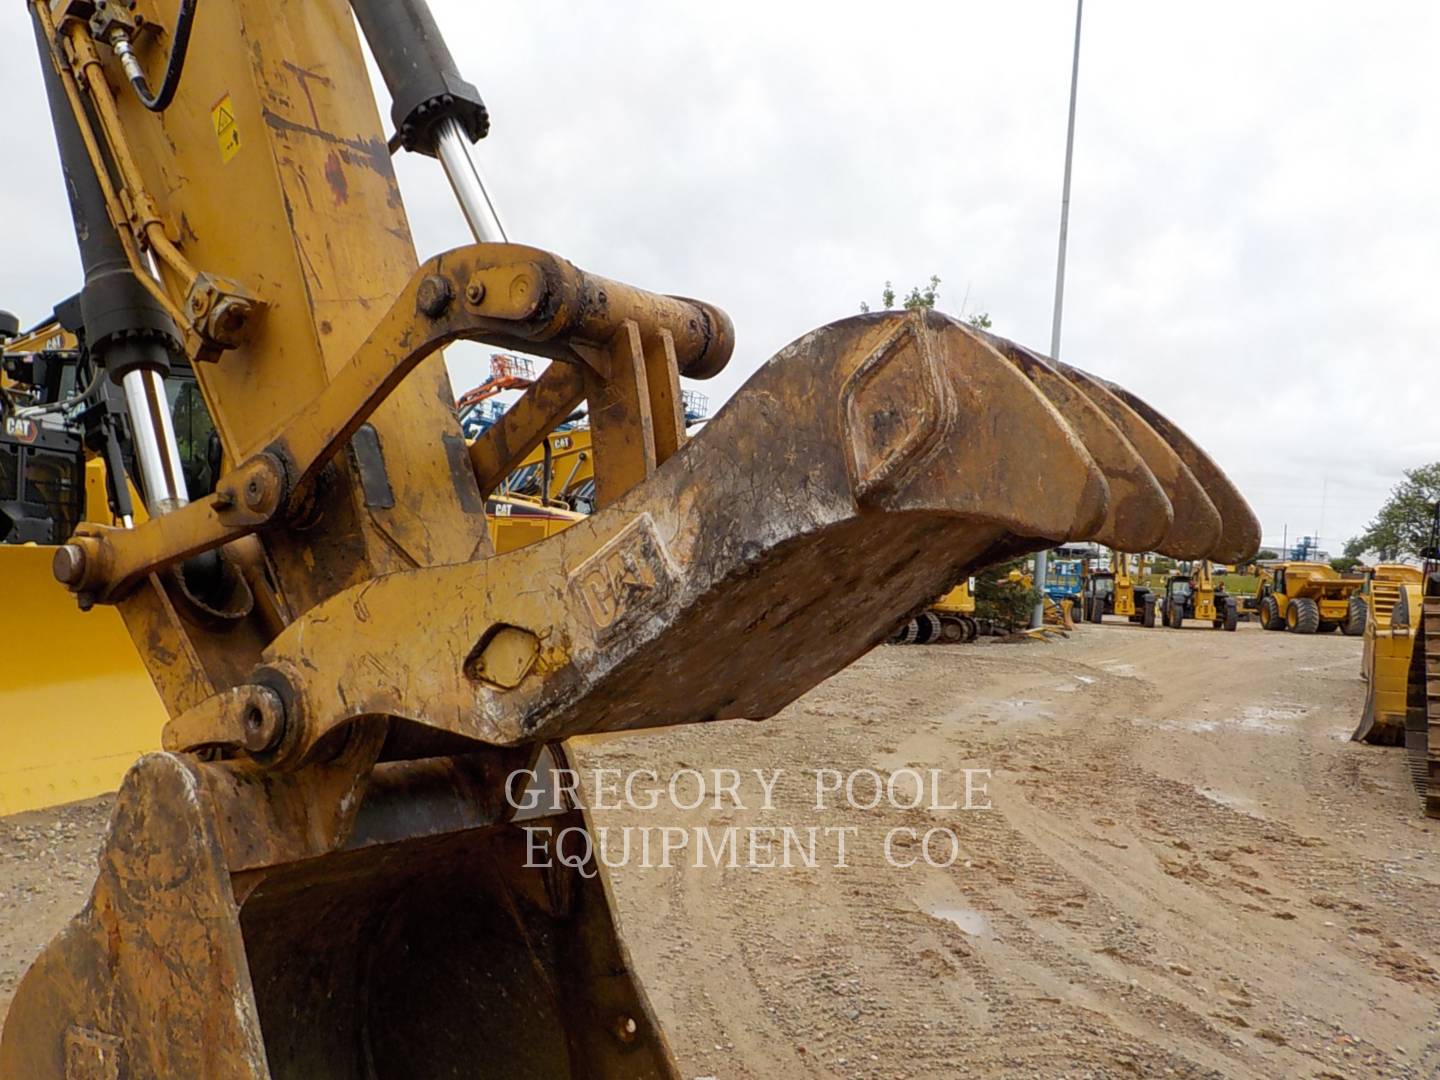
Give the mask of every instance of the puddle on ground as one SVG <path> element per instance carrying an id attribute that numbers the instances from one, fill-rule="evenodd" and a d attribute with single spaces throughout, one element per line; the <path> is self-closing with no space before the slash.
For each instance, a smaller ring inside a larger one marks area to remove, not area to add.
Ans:
<path id="1" fill-rule="evenodd" d="M 983 913 L 969 908 L 937 904 L 922 905 L 922 910 L 931 916 L 951 922 L 968 935 L 978 937 L 991 937 L 991 928 L 989 920 Z"/>
<path id="2" fill-rule="evenodd" d="M 1302 705 L 1281 705 L 1272 707 L 1260 706 L 1248 706 L 1237 717 L 1194 721 L 1185 725 L 1186 730 L 1203 733 L 1218 731 L 1222 726 L 1238 728 L 1263 734 L 1288 734 L 1294 730 L 1292 722 L 1300 720 L 1309 711 Z"/>
<path id="3" fill-rule="evenodd" d="M 1053 714 L 1045 707 L 1049 703 L 1033 700 L 1023 699 L 1002 700 L 995 703 L 997 707 L 1007 710 L 1013 719 L 1040 719 L 1047 720 L 1053 718 Z"/>
<path id="4" fill-rule="evenodd" d="M 967 935 L 977 938 L 993 938 L 994 932 L 990 918 L 983 912 L 967 905 L 967 896 L 955 887 L 954 881 L 938 874 L 928 875 L 917 883 L 917 889 L 912 895 L 913 902 L 921 912 L 954 925 Z M 969 867 L 968 861 L 962 865 Z"/>
<path id="5" fill-rule="evenodd" d="M 1255 800 L 1247 797 L 1221 791 L 1211 788 L 1195 787 L 1196 792 L 1211 801 L 1254 817 L 1263 817 Z"/>

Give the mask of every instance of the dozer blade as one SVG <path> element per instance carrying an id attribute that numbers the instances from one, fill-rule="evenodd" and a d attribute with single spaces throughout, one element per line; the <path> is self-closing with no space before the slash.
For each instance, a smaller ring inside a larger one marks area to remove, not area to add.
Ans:
<path id="1" fill-rule="evenodd" d="M 118 615 L 109 609 L 82 615 L 71 594 L 54 580 L 51 570 L 55 547 L 0 544 L 0 589 L 4 592 L 3 627 L 0 631 L 0 734 L 5 748 L 0 757 L 0 816 L 97 796 L 114 790 L 140 753 L 155 748 L 167 714 Z"/>
<path id="2" fill-rule="evenodd" d="M 251 680 L 178 717 L 165 731 L 168 748 L 219 753 L 221 761 L 172 752 L 143 758 L 121 789 L 92 900 L 24 978 L 0 1044 L 0 1074 L 7 1078 L 114 1077 L 674 1077 L 676 1068 L 624 953 L 604 875 L 527 865 L 530 847 L 506 805 L 510 774 L 572 734 L 739 717 L 765 718 L 884 638 L 897 619 L 984 565 L 1070 537 L 1092 535 L 1109 521 L 1109 485 L 1078 432 L 1022 372 L 973 331 L 935 312 L 862 316 L 819 329 L 789 346 L 755 375 L 703 432 L 615 503 L 558 535 L 506 555 L 383 576 L 341 593 L 298 618 L 273 642 Z M 584 815 L 561 805 L 540 821 L 555 829 L 584 829 Z M 263 727 L 275 739 L 247 755 L 243 736 Z M 1151 497 L 1156 520 L 1125 527 L 1160 529 L 1167 507 Z M 1166 489 L 1178 520 L 1187 487 Z"/>

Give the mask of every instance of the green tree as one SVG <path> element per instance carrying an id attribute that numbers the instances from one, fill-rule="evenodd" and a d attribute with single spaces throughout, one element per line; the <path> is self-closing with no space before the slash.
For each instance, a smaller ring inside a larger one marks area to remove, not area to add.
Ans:
<path id="1" fill-rule="evenodd" d="M 974 594 L 977 618 L 989 620 L 1009 630 L 1028 626 L 1034 607 L 1040 596 L 1039 589 L 1010 581 L 1008 576 L 1012 570 L 1024 571 L 1025 558 L 1019 558 L 987 568 L 977 573 Z"/>
<path id="2" fill-rule="evenodd" d="M 1279 558 L 1278 552 L 1273 549 L 1263 548 L 1255 556 L 1255 560 L 1275 560 Z M 1347 555 L 1349 554 L 1347 549 Z"/>
<path id="3" fill-rule="evenodd" d="M 1419 557 L 1430 543 L 1437 505 L 1440 500 L 1440 461 L 1404 471 L 1404 480 L 1392 490 L 1390 496 L 1363 532 L 1346 543 L 1344 553 L 1347 558 L 1358 558 L 1365 553 L 1373 552 L 1384 562 L 1408 556 Z"/>
<path id="4" fill-rule="evenodd" d="M 938 299 L 941 280 L 937 275 L 931 275 L 926 286 L 912 286 L 901 303 L 901 307 L 906 310 L 933 310 Z M 886 280 L 881 295 L 881 310 L 893 310 L 898 295 L 891 281 Z M 965 322 L 975 329 L 988 330 L 993 326 L 988 312 L 979 312 L 966 317 Z M 861 301 L 860 306 L 861 313 L 868 313 L 872 310 L 867 302 Z"/>
<path id="5" fill-rule="evenodd" d="M 1358 557 L 1346 555 L 1344 556 L 1336 557 L 1329 559 L 1329 565 L 1339 573 L 1344 574 L 1349 573 L 1361 561 Z"/>

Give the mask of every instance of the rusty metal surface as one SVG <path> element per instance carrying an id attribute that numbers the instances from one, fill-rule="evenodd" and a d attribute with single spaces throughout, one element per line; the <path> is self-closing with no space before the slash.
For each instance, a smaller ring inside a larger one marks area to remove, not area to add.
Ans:
<path id="1" fill-rule="evenodd" d="M 1226 475 L 1191 437 L 1152 406 L 1128 390 L 1109 381 L 1096 379 L 1108 390 L 1127 404 L 1168 443 L 1204 490 L 1220 514 L 1222 527 L 1220 536 L 1209 549 L 1208 558 L 1221 562 L 1236 563 L 1252 557 L 1259 549 L 1261 537 L 1260 524 L 1244 498 Z"/>
<path id="2" fill-rule="evenodd" d="M 727 319 L 707 305 L 663 297 L 589 275 L 554 255 L 521 246 L 487 244 L 461 248 L 430 260 L 420 268 L 359 349 L 315 397 L 293 409 L 291 417 L 262 452 L 242 462 L 219 482 L 215 494 L 129 530 L 87 524 L 71 543 L 80 556 L 79 569 L 66 584 L 86 598 L 108 603 L 121 599 L 147 574 L 250 534 L 272 522 L 290 522 L 305 513 L 321 471 L 422 362 L 451 341 L 465 339 L 534 351 L 583 369 L 585 395 L 591 399 L 597 438 L 606 437 L 617 449 L 635 443 L 639 465 L 613 450 L 615 476 L 596 475 L 605 491 L 623 492 L 654 469 L 655 453 L 644 345 L 666 332 L 673 347 L 660 354 L 683 371 L 689 365 L 722 365 L 734 343 Z M 442 307 L 422 301 L 445 281 L 458 300 Z M 495 463 L 482 460 L 477 474 L 482 486 L 488 483 Z M 550 421 L 554 408 L 537 411 L 537 419 Z M 555 407 L 572 399 L 561 391 L 554 395 Z M 473 285 L 482 276 L 491 282 L 485 289 Z M 529 438 L 514 440 L 529 453 Z"/>
<path id="3" fill-rule="evenodd" d="M 1174 513 L 1170 528 L 1162 541 L 1154 546 L 1154 550 L 1177 559 L 1197 559 L 1209 556 L 1220 541 L 1222 525 L 1219 511 L 1205 489 L 1167 441 L 1127 404 L 1091 375 L 1057 361 L 1055 367 L 1096 403 L 1125 435 L 1161 486 L 1171 503 Z"/>
<path id="4" fill-rule="evenodd" d="M 714 376 L 731 356 L 734 329 L 718 307 L 617 284 L 532 247 L 485 243 L 417 262 L 348 5 L 340 0 L 223 0 L 206 5 L 180 95 L 162 116 L 143 111 L 82 22 L 66 22 L 67 48 L 87 77 L 66 82 L 96 157 L 114 160 L 105 195 L 135 264 L 154 253 L 167 306 L 183 310 L 202 388 L 230 465 L 214 495 L 128 531 L 86 529 L 61 567 L 83 599 L 117 603 L 170 714 L 164 753 L 144 757 L 123 785 L 92 900 L 25 976 L 0 1039 L 0 1077 L 604 1077 L 674 1077 L 674 1063 L 618 935 L 607 879 L 532 867 L 503 794 L 510 769 L 564 757 L 556 742 L 573 733 L 771 715 L 884 638 L 897 619 L 991 562 L 1075 538 L 1187 557 L 1228 557 L 1258 535 L 1248 508 L 1205 455 L 1152 408 L 1118 388 L 932 312 L 872 314 L 822 327 L 781 350 L 693 440 L 685 437 L 678 378 Z M 590 401 L 598 513 L 525 548 L 494 555 L 481 516 L 484 497 L 584 399 Z M 465 452 L 438 350 L 466 338 L 554 359 L 517 405 Z M 216 547 L 225 551 L 226 596 L 192 596 L 175 563 Z M 216 146 L 216 110 L 223 105 L 240 141 Z M 148 17 L 172 26 L 177 0 L 147 0 Z M 584 815 L 558 807 L 553 825 L 584 828 Z M 365 424 L 363 452 L 342 452 Z"/>
<path id="5" fill-rule="evenodd" d="M 1084 441 L 1087 449 L 1106 477 L 1110 498 L 1105 522 L 1088 538 L 1119 551 L 1150 551 L 1163 542 L 1173 523 L 1174 511 L 1162 487 L 1124 434 L 1089 397 L 1056 369 L 1049 360 L 1019 344 L 987 333 L 984 338 L 1011 361 L 1052 403 Z"/>
<path id="6" fill-rule="evenodd" d="M 236 824 L 254 803 L 227 768 L 158 753 L 142 759 L 122 786 L 91 902 L 26 974 L 0 1040 L 0 1077 L 11 1078 L 270 1080 L 473 1077 L 548 1080 L 554 1077 L 673 1078 L 671 1055 L 615 927 L 607 881 L 568 870 L 525 867 L 528 841 L 495 794 L 510 763 L 400 762 L 373 775 L 356 828 L 314 842 L 307 858 L 280 851 L 245 868 L 246 846 L 234 847 Z M 587 827 L 583 813 L 572 811 L 531 823 L 558 829 Z"/>
<path id="7" fill-rule="evenodd" d="M 619 502 L 547 541 L 484 562 L 391 574 L 342 593 L 279 636 L 263 656 L 270 670 L 325 672 L 287 687 L 288 730 L 281 758 L 303 762 L 330 733 L 364 715 L 388 715 L 485 744 L 511 745 L 573 734 L 723 718 L 769 716 L 882 638 L 897 617 L 995 558 L 1098 532 L 1107 522 L 1110 488 L 1082 438 L 1018 370 L 977 335 L 943 316 L 887 315 L 849 319 L 803 337 L 761 370 L 697 438 Z M 533 665 L 511 688 L 475 677 L 475 664 L 495 632 L 514 627 L 537 641 Z M 1218 540 L 1219 514 L 1167 445 L 1176 501 L 1191 493 L 1201 504 L 1181 521 L 1213 519 L 1213 527 L 1176 535 L 1191 545 Z M 845 613 L 826 603 L 835 583 L 814 567 L 845 567 Z M 424 657 L 408 657 L 404 645 L 417 618 L 429 628 Z M 1127 431 L 1164 442 L 1131 411 Z M 517 592 L 513 581 L 543 583 Z"/>

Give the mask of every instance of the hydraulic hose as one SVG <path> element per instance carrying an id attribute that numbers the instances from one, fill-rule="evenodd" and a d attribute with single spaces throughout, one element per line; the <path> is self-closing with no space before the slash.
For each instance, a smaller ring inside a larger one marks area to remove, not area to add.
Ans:
<path id="1" fill-rule="evenodd" d="M 181 0 L 169 55 L 159 91 L 152 94 L 146 76 L 135 55 L 128 36 L 117 35 L 113 43 L 141 103 L 147 110 L 158 113 L 166 110 L 174 99 L 183 73 L 198 0 Z"/>

